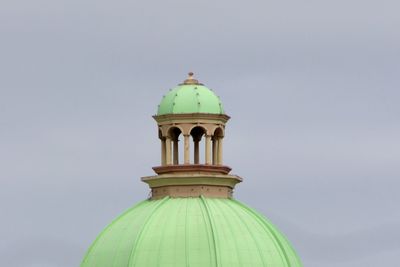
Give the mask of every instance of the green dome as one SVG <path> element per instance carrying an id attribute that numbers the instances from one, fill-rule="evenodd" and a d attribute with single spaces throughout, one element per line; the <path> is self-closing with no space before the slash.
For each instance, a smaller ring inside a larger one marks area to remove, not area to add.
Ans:
<path id="1" fill-rule="evenodd" d="M 201 113 L 222 114 L 224 113 L 223 109 L 222 104 L 218 96 L 212 91 L 208 88 L 203 85 L 199 84 L 182 84 L 170 90 L 167 95 L 164 96 L 161 102 L 158 107 L 157 115 L 173 114 L 196 113 Z"/>
<path id="2" fill-rule="evenodd" d="M 288 242 L 278 230 L 260 214 L 237 201 L 230 199 L 208 198 L 201 197 L 193 198 L 172 198 L 166 197 L 159 200 L 145 200 L 127 211 L 110 224 L 98 237 L 88 251 L 80 267 L 188 267 L 202 267 L 208 266 L 222 267 L 249 266 L 300 267 L 301 263 Z"/>

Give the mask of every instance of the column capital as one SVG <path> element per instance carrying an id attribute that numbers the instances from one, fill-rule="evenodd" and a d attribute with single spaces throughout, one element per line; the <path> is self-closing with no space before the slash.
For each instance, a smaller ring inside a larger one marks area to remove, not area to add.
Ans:
<path id="1" fill-rule="evenodd" d="M 202 136 L 198 137 L 193 136 L 193 141 L 196 142 L 200 142 L 201 141 L 201 137 Z"/>

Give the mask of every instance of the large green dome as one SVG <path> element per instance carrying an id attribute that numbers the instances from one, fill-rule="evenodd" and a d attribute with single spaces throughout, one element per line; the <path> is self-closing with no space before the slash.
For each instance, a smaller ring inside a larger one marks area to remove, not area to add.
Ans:
<path id="1" fill-rule="evenodd" d="M 157 267 L 161 266 L 180 267 L 206 267 L 264 266 L 285 267 L 300 267 L 301 263 L 288 242 L 276 228 L 261 215 L 239 202 L 231 199 L 195 197 L 187 198 L 174 198 L 167 197 L 157 200 L 146 200 L 127 211 L 110 224 L 98 237 L 88 251 L 80 267 Z"/>
<path id="2" fill-rule="evenodd" d="M 219 98 L 215 93 L 205 86 L 201 84 L 182 84 L 170 90 L 163 98 L 161 102 L 158 107 L 157 115 L 175 114 L 196 113 L 224 114 L 223 108 L 222 104 Z"/>

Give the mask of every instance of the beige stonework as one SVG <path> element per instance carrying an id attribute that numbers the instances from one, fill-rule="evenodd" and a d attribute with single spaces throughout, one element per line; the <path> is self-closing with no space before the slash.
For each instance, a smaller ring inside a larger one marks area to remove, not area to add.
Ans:
<path id="1" fill-rule="evenodd" d="M 199 143 L 201 139 L 205 138 L 205 164 L 215 164 L 222 165 L 222 140 L 224 136 L 225 126 L 230 117 L 224 114 L 204 114 L 194 113 L 192 114 L 174 114 L 155 116 L 152 117 L 157 121 L 159 129 L 159 139 L 160 137 L 162 147 L 161 152 L 161 165 L 179 164 L 179 136 L 184 136 L 184 164 L 190 164 L 190 144 L 191 138 L 193 143 L 193 164 L 201 164 Z"/>
<path id="2" fill-rule="evenodd" d="M 184 172 L 182 173 L 176 172 L 162 174 L 154 176 L 144 177 L 143 176 L 142 181 L 150 185 L 153 199 L 161 198 L 166 196 L 177 197 L 190 197 L 201 196 L 227 198 L 232 197 L 233 190 L 236 184 L 241 182 L 242 178 L 235 175 L 212 173 Z"/>
<path id="3" fill-rule="evenodd" d="M 171 157 L 171 139 L 170 137 L 166 137 L 166 141 L 165 143 L 166 147 L 165 151 L 166 155 L 162 157 L 165 157 L 166 159 L 166 165 L 168 165 L 172 164 Z"/>
<path id="4" fill-rule="evenodd" d="M 230 117 L 224 114 L 206 114 L 194 113 L 192 114 L 172 114 L 156 116 L 152 117 L 157 121 L 159 132 L 159 137 L 161 141 L 161 166 L 153 167 L 157 175 L 153 176 L 143 177 L 142 181 L 148 184 L 151 189 L 153 199 L 162 198 L 166 196 L 175 197 L 197 197 L 202 195 L 207 197 L 230 198 L 236 184 L 243 180 L 238 176 L 229 174 L 231 168 L 227 166 L 223 165 L 223 140 L 225 133 L 225 125 Z M 204 160 L 200 159 L 200 141 L 204 139 Z M 183 155 L 179 155 L 179 146 L 183 144 Z M 193 162 L 191 162 L 190 156 L 193 152 Z M 179 158 L 183 158 L 183 163 L 180 163 Z M 193 151 L 190 151 L 192 146 Z"/>
<path id="5" fill-rule="evenodd" d="M 189 151 L 190 147 L 190 135 L 186 135 L 188 134 L 184 135 L 184 164 L 190 164 L 190 155 Z"/>
<path id="6" fill-rule="evenodd" d="M 158 187 L 152 188 L 151 195 L 151 199 L 158 199 L 163 198 L 167 196 L 174 198 L 175 197 L 197 197 L 202 196 L 206 197 L 223 198 L 232 198 L 233 189 L 228 187 L 217 186 L 201 185 L 189 185 L 185 186 L 179 185 L 181 186 L 170 186 Z"/>

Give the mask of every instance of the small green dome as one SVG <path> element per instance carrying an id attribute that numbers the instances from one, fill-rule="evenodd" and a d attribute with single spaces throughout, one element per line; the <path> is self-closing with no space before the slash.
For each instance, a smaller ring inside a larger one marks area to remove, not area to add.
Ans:
<path id="1" fill-rule="evenodd" d="M 260 214 L 237 201 L 230 199 L 208 198 L 201 197 L 191 198 L 172 198 L 166 197 L 159 200 L 146 200 L 122 214 L 103 231 L 89 249 L 80 267 L 184 267 L 188 266 L 197 267 L 275 266 L 284 267 L 300 267 L 301 264 L 296 254 L 288 242 L 278 230 Z"/>
<path id="2" fill-rule="evenodd" d="M 224 114 L 222 104 L 218 96 L 211 90 L 205 86 L 201 84 L 182 84 L 170 90 L 167 95 L 164 96 L 161 102 L 158 107 L 157 115 L 173 114 L 202 113 L 220 114 Z"/>

